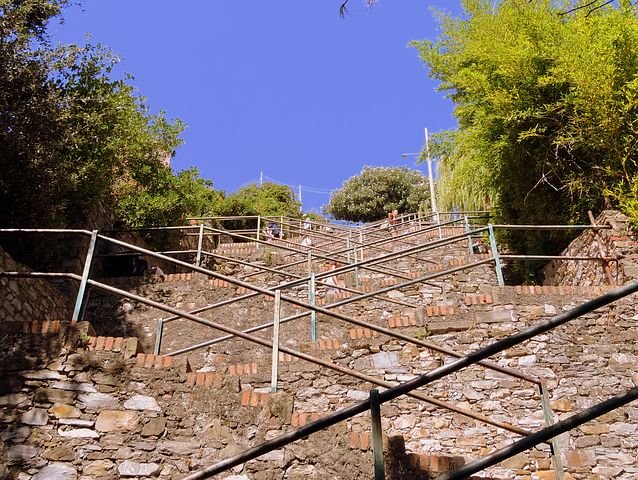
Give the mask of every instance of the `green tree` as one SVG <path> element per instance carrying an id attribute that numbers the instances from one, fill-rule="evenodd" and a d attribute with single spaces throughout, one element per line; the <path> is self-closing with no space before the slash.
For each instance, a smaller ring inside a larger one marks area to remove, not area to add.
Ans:
<path id="1" fill-rule="evenodd" d="M 439 137 L 441 207 L 460 205 L 471 208 L 489 205 L 497 222 L 541 224 L 587 222 L 587 209 L 599 210 L 610 204 L 623 207 L 634 220 L 638 220 L 638 205 L 632 205 L 638 172 L 638 21 L 635 7 L 628 1 L 573 10 L 573 2 L 504 0 L 499 2 L 483 0 L 465 0 L 460 18 L 440 15 L 442 34 L 436 42 L 426 41 L 414 43 L 435 79 L 454 102 L 458 128 Z M 565 236 L 515 234 L 505 238 L 515 251 L 554 252 L 564 244 Z"/>
<path id="2" fill-rule="evenodd" d="M 295 198 L 294 194 L 289 186 L 267 182 L 262 185 L 250 184 L 241 188 L 236 192 L 227 197 L 224 209 L 225 215 L 240 215 L 285 216 L 293 218 L 299 218 L 301 205 Z"/>
<path id="3" fill-rule="evenodd" d="M 289 186 L 267 182 L 262 185 L 250 184 L 227 196 L 221 208 L 222 215 L 231 216 L 281 216 L 293 218 L 301 218 L 301 205 L 295 198 L 294 193 Z M 224 223 L 227 229 L 253 229 L 257 227 L 257 219 L 253 220 L 238 220 Z"/>
<path id="4" fill-rule="evenodd" d="M 142 185 L 133 180 L 126 185 L 120 185 L 121 195 L 115 210 L 119 217 L 129 226 L 136 227 L 162 226 L 183 224 L 186 217 L 194 217 L 218 215 L 224 207 L 224 197 L 223 193 L 214 189 L 212 182 L 201 178 L 196 168 L 185 170 L 174 175 L 168 167 L 157 169 Z"/>
<path id="5" fill-rule="evenodd" d="M 336 191 L 331 195 L 329 203 L 325 208 L 326 213 L 332 215 L 335 219 L 353 221 L 374 221 L 386 217 L 387 213 L 395 209 L 401 212 L 415 212 L 422 208 L 427 208 L 429 201 L 429 195 L 428 178 L 418 171 L 404 167 L 364 167 L 361 173 L 345 181 L 340 189 Z"/>
<path id="6" fill-rule="evenodd" d="M 46 23 L 59 14 L 66 1 L 29 0 L 16 1 L 0 0 L 0 168 L 3 172 L 0 178 L 0 225 L 18 227 L 83 226 L 85 214 L 98 205 L 114 208 L 131 227 L 178 223 L 187 215 L 197 215 L 214 211 L 222 196 L 192 168 L 175 176 L 164 164 L 181 142 L 180 135 L 184 127 L 179 120 L 169 122 L 164 113 L 152 115 L 142 98 L 128 82 L 131 78 L 111 79 L 111 70 L 117 59 L 106 49 L 90 45 L 83 48 L 73 45 L 51 48 L 46 37 Z"/>

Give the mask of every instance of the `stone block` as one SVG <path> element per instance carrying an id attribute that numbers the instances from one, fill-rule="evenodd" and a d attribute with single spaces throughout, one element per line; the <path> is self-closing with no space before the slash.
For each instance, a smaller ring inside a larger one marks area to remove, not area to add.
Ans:
<path id="1" fill-rule="evenodd" d="M 375 369 L 383 370 L 398 367 L 399 365 L 399 360 L 398 356 L 396 352 L 389 352 L 383 351 L 372 355 L 372 364 Z"/>
<path id="2" fill-rule="evenodd" d="M 95 427 L 98 432 L 128 431 L 136 427 L 139 422 L 139 416 L 136 412 L 132 411 L 102 410 L 98 416 Z"/>
<path id="3" fill-rule="evenodd" d="M 37 474 L 32 477 L 31 480 L 77 480 L 77 471 L 71 464 L 63 463 L 54 463 L 48 465 L 40 470 Z"/>
<path id="4" fill-rule="evenodd" d="M 501 323 L 510 322 L 514 321 L 513 310 L 496 310 L 492 311 L 483 312 L 479 311 L 475 312 L 475 318 L 477 323 Z"/>
<path id="5" fill-rule="evenodd" d="M 106 458 L 102 460 L 97 460 L 89 463 L 83 467 L 83 474 L 97 478 L 100 478 L 108 476 L 111 474 L 114 467 L 114 463 Z"/>
<path id="6" fill-rule="evenodd" d="M 139 353 L 143 353 L 143 350 L 137 338 L 133 337 L 124 339 L 122 348 L 123 352 L 123 358 L 128 359 L 135 357 Z"/>
<path id="7" fill-rule="evenodd" d="M 147 410 L 159 412 L 161 409 L 154 397 L 140 395 L 136 395 L 127 400 L 124 404 L 124 408 L 131 410 Z"/>
<path id="8" fill-rule="evenodd" d="M 607 424 L 593 423 L 587 423 L 589 424 L 584 424 L 578 427 L 578 429 L 587 435 L 597 435 L 604 434 L 609 432 L 609 427 Z"/>
<path id="9" fill-rule="evenodd" d="M 73 403 L 77 395 L 76 391 L 68 390 L 64 390 L 49 388 L 38 388 L 35 393 L 35 401 L 38 402 L 63 403 L 69 404 Z"/>
<path id="10" fill-rule="evenodd" d="M 99 434 L 95 431 L 91 429 L 87 428 L 62 428 L 62 427 L 58 429 L 58 435 L 62 437 L 71 438 L 99 438 Z"/>
<path id="11" fill-rule="evenodd" d="M 141 463 L 128 460 L 126 460 L 118 466 L 118 472 L 121 477 L 141 477 L 156 476 L 161 470 L 160 465 L 155 463 Z"/>
<path id="12" fill-rule="evenodd" d="M 21 423 L 28 425 L 38 426 L 42 426 L 48 424 L 48 415 L 47 411 L 41 408 L 33 408 L 28 411 L 22 414 L 20 418 Z"/>
<path id="13" fill-rule="evenodd" d="M 119 402 L 117 400 L 113 395 L 105 393 L 86 393 L 78 395 L 78 401 L 82 403 L 87 407 L 92 409 L 109 408 L 116 408 L 119 406 Z"/>
<path id="14" fill-rule="evenodd" d="M 571 467 L 575 468 L 584 467 L 590 467 L 596 465 L 596 457 L 594 452 L 590 450 L 584 449 L 579 449 L 577 450 L 568 450 L 563 453 L 564 459 L 564 463 L 565 467 Z"/>
<path id="15" fill-rule="evenodd" d="M 442 334 L 453 332 L 462 331 L 468 330 L 473 327 L 474 323 L 469 320 L 463 320 L 459 319 L 457 320 L 449 320 L 432 322 L 428 322 L 426 325 L 427 331 L 433 335 Z"/>
<path id="16" fill-rule="evenodd" d="M 550 406 L 553 411 L 560 412 L 570 412 L 574 410 L 573 404 L 569 401 L 565 399 L 561 399 L 554 401 L 550 402 Z"/>
<path id="17" fill-rule="evenodd" d="M 153 436 L 159 436 L 163 434 L 166 428 L 166 419 L 159 417 L 157 418 L 153 418 L 146 423 L 142 429 L 141 435 L 144 437 Z"/>

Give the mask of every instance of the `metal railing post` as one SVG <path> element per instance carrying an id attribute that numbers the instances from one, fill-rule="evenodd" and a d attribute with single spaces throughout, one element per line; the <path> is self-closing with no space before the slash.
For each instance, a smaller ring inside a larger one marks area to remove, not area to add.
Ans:
<path id="1" fill-rule="evenodd" d="M 281 294 L 280 290 L 275 290 L 274 307 L 273 323 L 272 354 L 271 388 L 272 393 L 277 391 L 278 375 L 279 347 L 279 338 L 280 316 Z"/>
<path id="2" fill-rule="evenodd" d="M 542 381 L 539 385 L 541 396 L 541 402 L 545 420 L 545 427 L 551 427 L 555 423 L 552 412 L 546 384 Z M 564 480 L 564 473 L 559 446 L 556 437 L 555 437 L 550 440 L 551 452 L 556 480 Z"/>
<path id="3" fill-rule="evenodd" d="M 155 355 L 160 355 L 162 338 L 163 334 L 163 326 L 164 322 L 163 318 L 159 318 L 157 322 L 156 331 L 155 347 L 154 352 Z"/>
<path id="4" fill-rule="evenodd" d="M 358 267 L 354 267 L 354 288 L 358 288 L 359 286 L 359 278 Z M 357 250 L 355 246 L 353 249 L 354 264 L 358 263 L 357 254 Z"/>
<path id="5" fill-rule="evenodd" d="M 83 318 L 85 308 L 88 294 L 86 289 L 92 266 L 96 243 L 97 242 L 98 230 L 93 230 L 91 234 L 86 256 L 81 280 L 79 286 L 73 313 L 72 315 L 71 324 L 74 325 Z"/>
<path id="6" fill-rule="evenodd" d="M 260 239 L 261 223 L 261 216 L 258 216 L 257 219 L 257 225 L 256 238 L 259 242 Z"/>
<path id="7" fill-rule="evenodd" d="M 370 389 L 370 406 L 372 426 L 372 440 L 374 464 L 374 480 L 385 480 L 385 474 L 383 448 L 383 441 L 381 419 L 379 391 L 376 389 Z"/>
<path id="8" fill-rule="evenodd" d="M 347 247 L 347 259 L 348 263 L 351 263 L 351 242 L 350 238 L 348 238 L 346 243 Z M 350 234 L 352 233 L 350 232 L 349 232 Z"/>
<path id="9" fill-rule="evenodd" d="M 314 307 L 316 303 L 316 293 L 315 289 L 316 287 L 316 283 L 315 274 L 311 273 L 308 286 L 308 292 L 309 304 Z M 316 341 L 316 311 L 312 309 L 311 316 L 311 341 Z"/>
<path id="10" fill-rule="evenodd" d="M 472 238 L 470 232 L 471 231 L 467 215 L 464 215 L 464 229 L 468 234 L 467 239 L 468 237 L 468 244 L 469 256 L 473 255 L 474 252 L 473 247 L 473 243 Z"/>
<path id="11" fill-rule="evenodd" d="M 283 239 L 283 216 L 284 215 L 280 216 L 280 220 L 279 237 L 281 239 Z"/>
<path id="12" fill-rule="evenodd" d="M 204 224 L 200 222 L 199 228 L 199 232 L 198 243 L 196 261 L 196 266 L 199 267 L 201 266 L 201 260 L 203 241 L 204 228 Z"/>
<path id="13" fill-rule="evenodd" d="M 312 251 L 309 249 L 307 253 L 307 261 L 308 273 L 309 275 L 312 274 Z"/>
<path id="14" fill-rule="evenodd" d="M 499 286 L 502 287 L 504 286 L 504 281 L 502 272 L 502 268 L 495 238 L 493 226 L 492 224 L 488 224 L 489 237 L 492 254 L 494 259 L 496 272 Z"/>

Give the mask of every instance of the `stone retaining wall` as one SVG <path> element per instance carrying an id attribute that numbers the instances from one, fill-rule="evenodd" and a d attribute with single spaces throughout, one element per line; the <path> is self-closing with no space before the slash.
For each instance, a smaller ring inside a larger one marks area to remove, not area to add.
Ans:
<path id="1" fill-rule="evenodd" d="M 45 280 L 30 278 L 12 278 L 0 277 L 0 290 L 2 294 L 0 301 L 0 321 L 26 322 L 48 320 L 62 320 L 70 318 L 72 307 L 68 298 Z M 0 271 L 16 271 L 27 272 L 31 270 L 15 262 L 0 246 Z"/>
<path id="2" fill-rule="evenodd" d="M 599 261 L 552 261 L 544 268 L 544 285 L 610 285 L 604 267 L 607 266 L 615 285 L 622 285 L 638 277 L 638 236 L 629 228 L 627 217 L 616 211 L 608 210 L 601 213 L 596 220 L 597 225 L 610 226 L 610 229 L 590 230 L 585 231 L 580 235 L 563 251 L 562 255 L 566 256 L 607 257 L 615 260 L 607 262 Z"/>
<path id="3" fill-rule="evenodd" d="M 66 479 L 149 478 L 178 479 L 192 471 L 281 435 L 323 415 L 367 399 L 373 384 L 296 357 L 295 351 L 374 378 L 376 382 L 406 382 L 455 358 L 424 346 L 321 314 L 317 315 L 317 341 L 311 342 L 309 315 L 281 325 L 279 343 L 286 351 L 279 356 L 278 392 L 271 393 L 271 349 L 237 338 L 205 347 L 192 354 L 167 360 L 166 353 L 222 334 L 188 319 L 168 322 L 161 356 L 151 355 L 158 318 L 168 318 L 166 313 L 132 301 L 92 295 L 87 315 L 99 333 L 88 336 L 78 351 L 65 351 L 41 370 L 13 372 L 11 382 L 1 383 L 0 422 L 7 428 L 0 444 L 9 471 L 39 480 L 60 470 Z M 388 438 L 389 480 L 427 478 L 425 467 L 436 474 L 439 465 L 453 466 L 478 458 L 519 438 L 517 434 L 466 416 L 467 409 L 501 423 L 534 432 L 545 422 L 537 384 L 476 365 L 420 390 L 422 394 L 455 407 L 455 413 L 423 400 L 405 396 L 382 406 L 382 426 Z M 406 306 L 375 297 L 336 307 L 329 305 L 340 300 L 320 289 L 319 297 L 326 308 L 463 354 L 552 317 L 607 290 L 599 286 L 496 287 L 493 267 L 484 265 L 472 271 L 460 271 L 430 285 L 412 285 L 385 294 Z M 493 357 L 492 362 L 546 381 L 555 415 L 561 419 L 638 384 L 638 313 L 631 297 Z M 371 478 L 370 416 L 364 413 L 314 436 L 274 452 L 220 476 L 232 480 L 321 478 L 352 479 Z M 633 479 L 638 476 L 638 407 L 635 403 L 561 436 L 559 442 L 568 480 Z M 121 284 L 121 288 L 186 311 L 246 293 L 245 289 L 196 274 L 171 277 L 158 282 Z M 262 294 L 200 315 L 204 319 L 238 330 L 273 321 L 273 298 Z M 488 477 L 527 480 L 554 478 L 548 448 L 542 445 L 487 471 Z M 417 276 L 435 264 L 449 267 L 469 262 L 451 250 L 436 253 L 428 262 L 413 259 L 400 266 Z M 140 340 L 118 339 L 114 330 L 99 331 L 105 321 L 105 306 L 114 303 L 114 320 L 130 326 Z M 385 287 L 396 280 L 366 272 L 361 284 Z M 268 273 L 253 280 L 263 287 L 277 287 L 282 276 Z M 306 286 L 284 290 L 283 295 L 306 301 Z M 302 312 L 302 307 L 283 301 L 282 318 Z M 269 342 L 272 328 L 253 334 Z"/>

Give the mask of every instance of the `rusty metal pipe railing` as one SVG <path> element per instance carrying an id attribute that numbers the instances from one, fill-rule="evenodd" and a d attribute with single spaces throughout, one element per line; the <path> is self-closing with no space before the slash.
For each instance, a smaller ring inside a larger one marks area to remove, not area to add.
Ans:
<path id="1" fill-rule="evenodd" d="M 383 239 L 372 242 L 367 246 L 379 244 L 391 243 L 395 240 L 400 240 L 405 237 L 420 235 L 429 231 L 437 229 L 439 227 L 436 226 L 413 232 L 408 232 L 400 235 L 392 239 L 385 238 Z M 418 249 L 425 246 L 421 245 L 402 250 L 400 253 L 406 253 L 404 252 L 412 253 L 415 248 L 418 253 Z M 346 248 L 332 253 L 333 257 L 337 255 L 344 255 L 350 250 Z M 288 263 L 285 267 L 290 267 L 304 263 L 307 260 L 298 260 L 300 261 Z M 367 262 L 359 262 L 355 265 L 365 268 Z M 467 233 L 453 238 L 460 238 L 465 239 Z M 255 274 L 250 274 L 243 277 L 244 278 L 248 278 Z M 375 257 L 374 259 L 384 258 L 387 256 L 382 256 L 380 257 Z M 426 245 L 430 245 L 433 243 L 431 242 Z M 335 258 L 331 258 L 331 260 L 335 260 Z M 341 260 L 340 263 L 344 263 Z M 354 264 L 350 265 L 354 267 Z M 378 273 L 384 273 L 383 271 Z M 396 256 L 396 252 L 394 252 Z"/>
<path id="2" fill-rule="evenodd" d="M 68 278 L 76 280 L 81 280 L 82 277 L 76 274 L 71 273 L 55 272 L 30 272 L 8 271 L 0 271 L 0 277 L 17 278 L 51 278 Z"/>
<path id="3" fill-rule="evenodd" d="M 611 225 L 602 225 L 598 226 L 590 225 L 519 225 L 497 224 L 493 224 L 493 229 L 518 230 L 544 231 L 547 230 L 583 230 L 606 229 L 612 229 Z"/>
<path id="4" fill-rule="evenodd" d="M 274 344 L 267 340 L 253 336 L 219 323 L 204 319 L 180 310 L 129 292 L 92 280 L 88 280 L 88 284 L 96 288 L 116 294 L 172 314 L 179 315 L 200 324 L 205 325 L 272 349 Z M 529 435 L 528 431 L 506 423 L 493 420 L 481 414 L 467 410 L 419 393 L 410 392 L 409 396 L 453 412 L 458 413 L 508 431 L 522 435 Z M 283 346 L 279 346 L 279 351 L 324 367 L 343 374 L 386 388 L 393 388 L 395 384 L 378 379 L 374 377 L 362 374 L 354 370 L 331 363 Z"/>
<path id="5" fill-rule="evenodd" d="M 407 335 L 361 320 L 330 311 L 329 316 L 384 334 L 390 337 L 395 338 L 457 358 L 461 358 L 462 354 L 430 342 L 413 338 Z M 542 380 L 502 366 L 489 361 L 483 361 L 478 363 L 484 367 L 538 385 L 542 382 Z M 232 339 L 234 335 L 227 335 L 175 351 L 166 353 L 167 356 L 174 356 Z M 445 275 L 491 262 L 491 258 L 435 274 L 430 277 Z M 366 294 L 355 299 L 348 299 L 328 305 L 322 309 L 310 306 L 305 306 L 322 314 L 325 310 L 360 300 Z M 307 311 L 280 319 L 281 324 L 307 316 L 311 313 Z M 273 322 L 245 329 L 245 332 L 250 333 L 272 327 Z M 419 278 L 412 281 L 418 282 Z M 396 287 L 388 287 L 389 290 Z"/>
<path id="6" fill-rule="evenodd" d="M 380 292 L 384 293 L 422 281 L 435 278 L 444 274 L 439 273 L 413 280 L 409 283 L 404 283 L 388 287 L 374 292 L 364 293 L 357 297 L 338 302 L 334 306 L 340 306 L 352 302 L 375 296 Z M 344 273 L 356 266 L 381 262 L 387 257 L 401 255 L 402 252 L 396 252 L 383 257 L 379 257 L 358 262 L 358 263 L 338 268 L 329 272 L 325 272 L 315 275 L 319 279 L 328 276 Z M 465 236 L 462 234 L 457 236 L 435 241 L 423 246 L 413 247 L 409 250 L 423 249 L 427 250 L 437 248 L 454 242 L 458 239 Z M 196 309 L 198 313 L 217 307 L 257 296 L 259 292 L 244 295 L 223 301 L 219 303 L 203 307 Z M 298 280 L 278 285 L 278 288 L 290 288 L 308 282 L 308 277 Z M 476 265 L 490 262 L 492 259 L 479 262 Z M 454 273 L 458 269 L 453 269 L 447 273 Z M 300 318 L 310 313 L 305 313 L 297 318 Z M 458 267 L 464 269 L 468 267 Z M 230 283 L 239 283 L 231 281 Z"/>
<path id="7" fill-rule="evenodd" d="M 511 457 L 545 442 L 579 426 L 638 399 L 638 387 L 633 387 L 624 393 L 612 397 L 600 403 L 588 408 L 552 425 L 530 435 L 510 445 L 490 454 L 483 458 L 464 466 L 453 472 L 436 477 L 432 480 L 464 480 L 473 474 L 495 465 Z"/>
<path id="8" fill-rule="evenodd" d="M 385 403 L 415 389 L 433 382 L 459 370 L 548 331 L 630 294 L 638 291 L 638 281 L 624 287 L 620 288 L 575 307 L 571 310 L 533 327 L 498 341 L 484 348 L 471 353 L 449 364 L 440 367 L 413 380 L 401 384 L 379 394 L 379 403 Z M 234 456 L 186 476 L 181 480 L 203 480 L 272 451 L 278 449 L 298 440 L 369 410 L 370 404 L 369 399 L 349 407 L 345 408 L 293 431 L 249 449 Z M 631 396 L 635 394 L 631 389 Z"/>
<path id="9" fill-rule="evenodd" d="M 420 280 L 423 281 L 436 278 L 442 274 L 435 274 L 430 276 L 421 277 L 408 283 L 399 284 L 372 292 L 364 293 L 355 298 L 347 299 L 341 302 L 337 302 L 334 306 L 340 306 L 352 302 L 376 296 L 379 292 L 384 293 L 416 283 Z M 402 252 L 395 252 L 385 256 L 361 261 L 354 264 L 343 266 L 330 271 L 316 274 L 316 279 L 344 273 L 355 267 L 382 262 L 387 257 L 393 257 L 400 256 Z M 410 250 L 422 249 L 427 250 L 453 243 L 458 239 L 465 237 L 463 234 L 445 239 L 437 240 L 428 244 L 411 248 Z M 222 302 L 197 309 L 198 313 L 220 306 L 243 300 L 257 296 L 259 292 L 239 296 Z M 279 285 L 278 289 L 291 288 L 306 283 L 310 277 L 303 277 L 303 278 Z M 476 265 L 487 263 L 492 260 L 478 262 Z M 453 273 L 457 269 L 453 269 L 448 273 Z M 240 284 L 237 282 L 229 281 L 231 283 Z M 225 279 L 230 277 L 221 276 Z M 188 264 L 190 268 L 193 265 Z M 257 290 L 252 287 L 251 290 Z M 413 308 L 416 306 L 409 305 Z"/>

